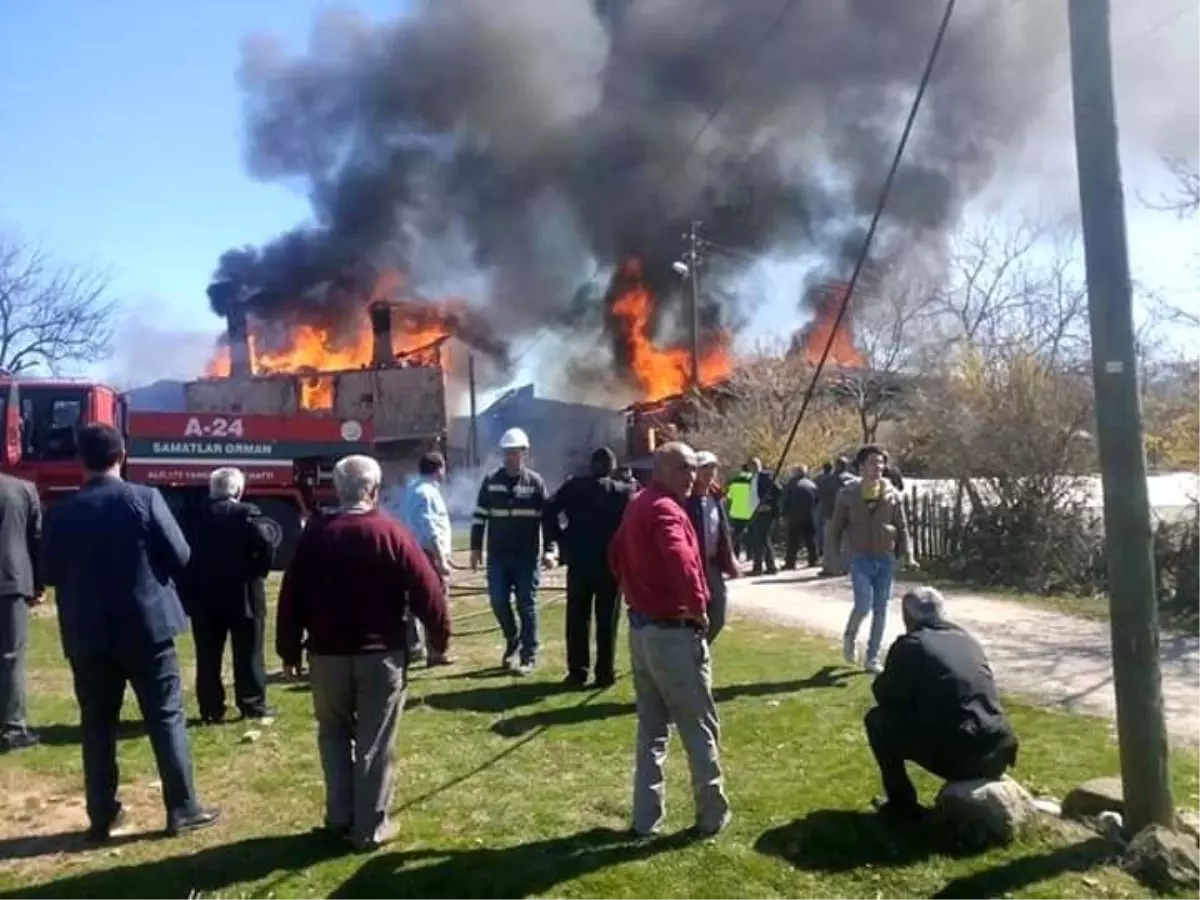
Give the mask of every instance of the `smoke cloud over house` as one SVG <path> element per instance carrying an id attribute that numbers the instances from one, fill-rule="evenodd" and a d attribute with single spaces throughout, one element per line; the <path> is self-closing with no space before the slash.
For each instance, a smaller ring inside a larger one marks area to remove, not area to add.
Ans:
<path id="1" fill-rule="evenodd" d="M 941 0 L 764 0 L 752 3 L 715 0 L 415 0 L 403 16 L 379 23 L 350 13 L 328 13 L 316 21 L 307 51 L 296 55 L 265 35 L 246 40 L 239 77 L 245 100 L 247 166 L 258 179 L 302 184 L 312 201 L 312 220 L 262 247 L 233 249 L 220 258 L 217 275 L 255 288 L 252 315 L 336 320 L 342 308 L 313 298 L 312 287 L 363 265 L 403 271 L 416 291 L 436 296 L 439 274 L 458 265 L 480 276 L 480 293 L 469 300 L 502 340 L 556 329 L 582 357 L 638 337 L 612 308 L 621 296 L 605 283 L 636 259 L 651 307 L 638 319 L 644 338 L 667 353 L 682 346 L 688 327 L 679 314 L 680 278 L 670 270 L 690 221 L 699 219 L 707 238 L 740 252 L 709 259 L 702 323 L 708 345 L 725 347 L 754 302 L 727 288 L 752 261 L 770 254 L 806 255 L 814 260 L 814 278 L 844 278 L 873 207 L 943 8 Z M 883 222 L 881 254 L 915 243 L 936 247 L 1037 113 L 1047 74 L 1059 63 L 1065 4 L 960 3 Z M 615 352 L 608 372 L 632 380 L 634 352 Z M 597 371 L 566 362 L 563 371 Z M 802 298 L 825 295 L 797 288 Z"/>

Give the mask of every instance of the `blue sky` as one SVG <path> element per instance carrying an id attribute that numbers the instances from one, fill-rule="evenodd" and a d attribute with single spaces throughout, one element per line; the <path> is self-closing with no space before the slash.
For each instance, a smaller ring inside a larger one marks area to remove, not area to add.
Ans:
<path id="1" fill-rule="evenodd" d="M 111 269 L 116 290 L 141 329 L 124 328 L 124 338 L 141 336 L 146 370 L 172 362 L 176 376 L 222 326 L 208 310 L 203 290 L 219 253 L 233 244 L 262 242 L 307 216 L 305 197 L 286 187 L 255 183 L 243 170 L 240 142 L 241 105 L 235 79 L 241 39 L 253 31 L 267 31 L 297 49 L 304 44 L 316 11 L 328 5 L 317 0 L 8 0 L 0 5 L 0 107 L 5 113 L 0 148 L 0 224 L 15 228 L 63 257 Z M 1164 266 L 1164 246 L 1172 259 L 1194 239 L 1194 228 L 1136 212 L 1130 220 L 1135 267 L 1163 284 L 1180 281 L 1173 262 Z M 792 301 L 768 302 L 757 332 L 774 316 L 794 316 Z M 353 5 L 368 14 L 384 17 L 401 4 L 367 0 Z M 788 282 L 779 294 L 794 297 L 794 272 L 782 271 L 765 279 Z M 1132 186 L 1155 183 L 1141 178 L 1140 162 L 1127 170 Z M 175 333 L 192 332 L 190 344 Z"/>

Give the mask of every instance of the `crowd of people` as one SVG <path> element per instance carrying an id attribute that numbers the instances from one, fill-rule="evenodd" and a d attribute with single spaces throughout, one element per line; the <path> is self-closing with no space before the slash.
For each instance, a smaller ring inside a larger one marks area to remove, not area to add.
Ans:
<path id="1" fill-rule="evenodd" d="M 857 664 L 857 635 L 868 613 L 873 616 L 864 664 L 878 676 L 864 728 L 886 791 L 880 810 L 908 818 L 921 813 L 904 765 L 908 759 L 945 778 L 996 777 L 1016 762 L 1017 741 L 997 699 L 993 676 L 975 639 L 946 619 L 942 598 L 929 587 L 906 592 L 900 602 L 906 632 L 878 662 L 896 563 L 912 563 L 900 490 L 882 447 L 864 446 L 853 461 L 838 460 L 813 481 L 800 469 L 780 487 L 755 458 L 720 489 L 718 457 L 675 441 L 658 448 L 644 488 L 618 473 L 613 452 L 597 448 L 588 471 L 552 492 L 528 464 L 529 438 L 514 428 L 500 440 L 505 464 L 482 480 L 471 533 L 471 568 L 486 567 L 489 601 L 503 638 L 502 665 L 517 676 L 535 672 L 541 647 L 537 596 L 542 568 L 564 562 L 567 570 L 565 687 L 605 689 L 616 681 L 615 650 L 622 605 L 627 612 L 630 669 L 637 706 L 632 827 L 640 836 L 658 832 L 664 821 L 666 746 L 673 724 L 689 758 L 698 835 L 714 836 L 732 819 L 720 761 L 720 724 L 712 689 L 713 647 L 728 617 L 727 580 L 741 576 L 740 553 L 748 554 L 751 573 L 776 571 L 771 539 L 776 514 L 785 520 L 785 567 L 793 567 L 803 546 L 811 566 L 832 552 L 848 560 L 854 598 L 845 633 L 846 661 Z M 25 722 L 23 670 L 28 611 L 53 586 L 64 651 L 71 668 L 82 721 L 83 763 L 91 839 L 105 841 L 124 819 L 117 789 L 116 731 L 126 683 L 134 688 L 162 779 L 168 834 L 179 834 L 213 825 L 221 814 L 200 802 L 194 785 L 175 639 L 191 625 L 196 647 L 196 694 L 201 724 L 221 723 L 227 714 L 221 667 L 226 642 L 232 643 L 235 705 L 244 719 L 269 717 L 264 655 L 265 579 L 272 564 L 272 546 L 256 508 L 242 500 L 245 476 L 231 467 L 212 473 L 208 504 L 185 535 L 156 489 L 122 481 L 123 438 L 107 425 L 82 427 L 77 438 L 87 482 L 43 523 L 36 491 L 27 482 L 0 476 L 0 711 L 4 714 L 1 749 L 20 750 L 38 741 Z M 274 643 L 286 676 L 309 676 L 325 790 L 324 829 L 366 851 L 396 835 L 389 814 L 395 783 L 395 746 L 411 664 L 452 665 L 448 585 L 452 570 L 450 519 L 440 489 L 447 465 L 439 453 L 428 453 L 405 491 L 399 518 L 379 507 L 384 473 L 371 456 L 347 456 L 332 471 L 339 508 L 306 526 L 283 575 Z"/>

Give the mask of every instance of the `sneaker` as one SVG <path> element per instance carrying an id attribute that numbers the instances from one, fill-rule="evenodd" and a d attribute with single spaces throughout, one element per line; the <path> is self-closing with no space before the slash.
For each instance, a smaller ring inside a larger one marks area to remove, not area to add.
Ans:
<path id="1" fill-rule="evenodd" d="M 518 650 L 518 644 L 516 640 L 507 641 L 501 660 L 501 667 L 507 669 L 515 669 Z"/>
<path id="2" fill-rule="evenodd" d="M 532 675 L 536 668 L 536 660 L 523 660 L 517 665 L 513 671 L 517 676 L 524 677 L 528 677 Z"/>
<path id="3" fill-rule="evenodd" d="M 263 707 L 244 710 L 242 714 L 244 719 L 253 720 L 258 720 L 275 719 L 278 715 L 278 708 L 270 706 L 263 706 Z"/>
<path id="4" fill-rule="evenodd" d="M 869 672 L 877 675 L 883 672 L 884 667 L 879 661 L 878 659 L 869 659 L 866 664 L 865 668 Z"/>
<path id="5" fill-rule="evenodd" d="M 856 642 L 854 638 L 846 636 L 843 641 L 843 656 L 846 663 L 852 666 L 857 665 Z"/>
<path id="6" fill-rule="evenodd" d="M 428 658 L 426 665 L 430 668 L 449 666 L 456 664 L 457 658 L 448 652 L 441 654 L 431 654 Z"/>

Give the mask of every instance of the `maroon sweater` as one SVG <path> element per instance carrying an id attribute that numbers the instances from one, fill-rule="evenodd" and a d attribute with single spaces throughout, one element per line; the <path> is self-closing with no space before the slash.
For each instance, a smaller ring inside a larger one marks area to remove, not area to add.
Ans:
<path id="1" fill-rule="evenodd" d="M 299 665 L 303 646 L 316 655 L 348 655 L 405 649 L 406 645 L 405 611 L 410 609 L 425 625 L 430 649 L 437 654 L 446 649 L 450 635 L 448 609 L 438 576 L 411 534 L 400 523 L 378 510 L 362 513 L 343 512 L 308 524 L 282 580 L 277 620 L 276 650 L 285 665 Z"/>

